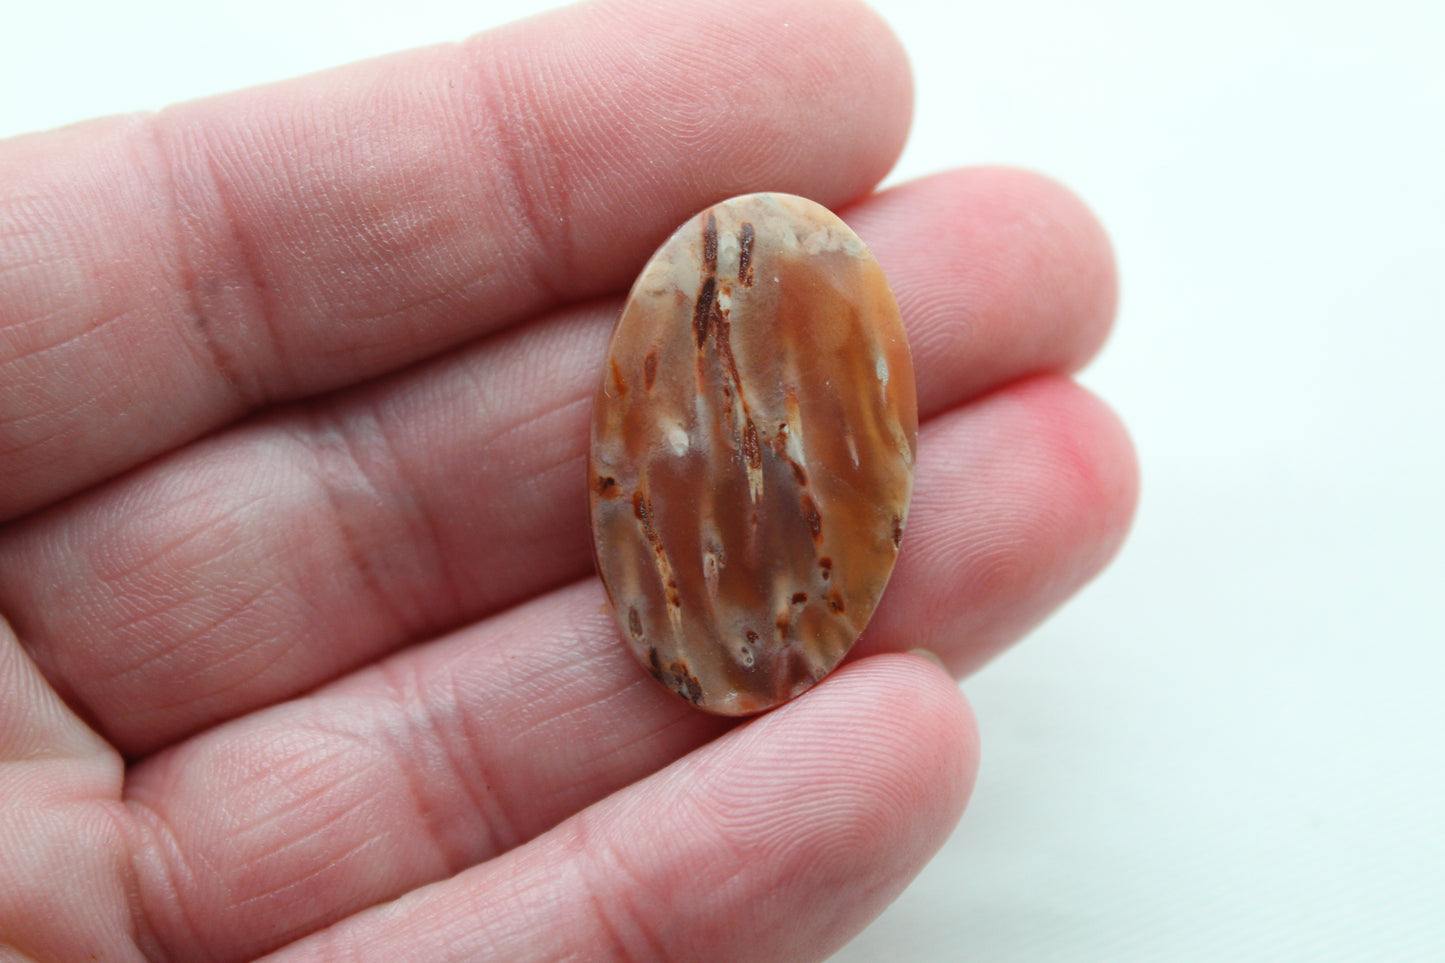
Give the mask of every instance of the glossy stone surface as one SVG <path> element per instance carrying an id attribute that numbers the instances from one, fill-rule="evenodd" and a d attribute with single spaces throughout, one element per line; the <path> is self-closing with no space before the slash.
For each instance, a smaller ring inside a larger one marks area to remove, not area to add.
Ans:
<path id="1" fill-rule="evenodd" d="M 870 619 L 892 570 L 907 519 L 916 450 L 916 393 L 911 359 L 895 300 L 877 263 L 858 237 L 832 213 L 811 201 L 779 193 L 732 198 L 705 211 L 679 229 L 652 257 L 635 284 L 613 335 L 594 409 L 590 458 L 591 516 L 597 565 L 625 639 L 648 672 L 680 696 L 708 711 L 740 715 L 767 709 L 808 689 L 839 663 Z"/>

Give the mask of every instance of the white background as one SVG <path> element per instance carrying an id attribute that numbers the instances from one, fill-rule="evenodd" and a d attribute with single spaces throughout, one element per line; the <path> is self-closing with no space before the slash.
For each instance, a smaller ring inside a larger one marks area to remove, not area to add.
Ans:
<path id="1" fill-rule="evenodd" d="M 1043 170 L 1070 184 L 1094 205 L 1114 237 L 1124 277 L 1117 337 L 1084 379 L 1122 412 L 1141 449 L 1145 489 L 1134 536 L 1114 567 L 1025 644 L 964 684 L 980 716 L 986 756 L 972 807 L 941 856 L 889 912 L 837 958 L 843 961 L 1445 960 L 1445 378 L 1445 3 L 1045 1 L 959 4 L 877 0 L 913 55 L 919 96 L 914 138 L 893 181 L 959 164 L 1003 161 Z M 0 1 L 0 135 L 249 85 L 407 46 L 454 39 L 547 6 L 541 3 L 255 0 L 242 4 Z"/>

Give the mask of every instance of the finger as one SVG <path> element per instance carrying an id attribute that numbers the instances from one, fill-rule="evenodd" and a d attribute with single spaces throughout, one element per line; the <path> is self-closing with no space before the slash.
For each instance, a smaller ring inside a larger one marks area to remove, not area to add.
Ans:
<path id="1" fill-rule="evenodd" d="M 124 862 L 124 841 L 111 814 L 120 793 L 122 767 L 115 753 L 68 711 L 24 653 L 7 624 L 0 618 L 0 856 L 0 960 L 80 959 L 98 947 L 129 936 L 130 908 L 122 890 L 110 884 L 117 866 Z"/>
<path id="2" fill-rule="evenodd" d="M 522 849 L 283 951 L 277 961 L 394 959 L 402 950 L 430 960 L 603 958 L 612 959 L 799 961 L 824 959 L 855 935 L 900 892 L 946 839 L 970 794 L 978 759 L 975 727 L 956 685 L 939 669 L 916 657 L 889 656 L 851 666 L 805 697 L 689 755 L 664 771 L 578 815 Z"/>
<path id="3" fill-rule="evenodd" d="M 154 117 L 125 117 L 24 138 L 0 148 L 0 476 L 0 519 L 12 517 L 111 475 L 270 401 L 308 395 L 394 369 L 554 304 L 624 286 L 653 245 L 700 206 L 747 189 L 791 190 L 837 205 L 864 192 L 886 172 L 903 144 L 911 96 L 905 57 L 885 26 L 861 4 L 741 1 L 723 17 L 701 0 L 662 5 L 616 0 L 566 9 L 450 47 L 431 48 L 172 109 Z"/>
<path id="4" fill-rule="evenodd" d="M 259 940 L 295 938 L 363 908 L 501 854 L 717 735 L 730 721 L 697 712 L 654 684 L 621 643 L 597 580 L 588 579 L 434 643 L 414 647 L 304 698 L 240 719 L 157 755 L 132 771 L 127 790 L 155 842 L 137 860 L 138 883 L 153 928 L 187 939 L 181 959 L 242 939 L 238 952 L 261 952 Z M 1132 461 L 1112 417 L 1079 388 L 1054 377 L 1011 388 L 926 424 L 920 441 L 916 501 L 903 551 L 926 561 L 897 571 L 863 644 L 872 652 L 907 650 L 927 641 L 951 664 L 975 664 L 1003 642 L 1005 629 L 1033 624 L 1056 602 L 1060 586 L 1078 585 L 1118 544 L 1132 498 Z"/>
<path id="5" fill-rule="evenodd" d="M 591 567 L 583 484 L 588 407 L 616 308 L 611 305 L 573 311 L 327 404 L 281 416 L 207 442 L 0 541 L 0 599 L 48 675 L 124 751 L 141 754 L 216 721 L 304 690 L 409 641 L 433 634 L 587 573 Z M 1104 234 L 1081 203 L 1049 181 L 1019 172 L 975 169 L 936 177 L 874 197 L 847 212 L 891 274 L 913 343 L 924 418 L 1020 376 L 1079 367 L 1098 347 L 1114 308 L 1112 263 Z"/>
<path id="6" fill-rule="evenodd" d="M 24 651 L 9 625 L 0 618 L 0 767 L 11 761 L 32 761 L 51 758 L 72 759 L 97 755 L 105 749 L 104 744 L 75 717 L 51 688 Z"/>
<path id="7" fill-rule="evenodd" d="M 889 903 L 941 844 L 963 810 L 977 763 L 976 732 L 959 692 L 944 673 L 917 657 L 891 656 L 852 666 L 805 697 L 685 757 L 672 767 L 582 813 L 526 847 L 284 950 L 275 960 L 394 959 L 404 952 L 428 960 L 593 958 L 794 961 L 824 958 Z"/>
<path id="8" fill-rule="evenodd" d="M 1093 214 L 1066 188 L 1037 174 L 1009 168 L 972 168 L 901 185 L 847 213 L 847 220 L 869 243 L 893 284 L 905 321 L 918 374 L 920 414 L 938 412 L 1030 374 L 1072 372 L 1082 367 L 1102 346 L 1114 320 L 1117 300 L 1117 276 L 1110 242 Z"/>
<path id="9" fill-rule="evenodd" d="M 982 413 L 960 412 L 941 422 L 957 434 L 940 429 L 931 451 L 920 453 L 919 479 L 910 512 L 910 525 L 891 580 L 907 590 L 889 589 L 896 604 L 880 606 L 853 656 L 898 649 L 903 638 L 940 655 L 956 675 L 972 672 L 1029 631 L 1108 564 L 1128 533 L 1138 500 L 1139 470 L 1132 442 L 1118 417 L 1093 395 L 1069 381 L 1040 376 L 990 396 Z M 926 530 L 914 538 L 917 519 L 928 519 Z"/>

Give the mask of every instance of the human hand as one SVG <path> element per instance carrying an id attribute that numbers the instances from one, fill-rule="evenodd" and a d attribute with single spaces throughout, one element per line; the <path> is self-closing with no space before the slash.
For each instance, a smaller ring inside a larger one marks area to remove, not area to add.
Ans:
<path id="1" fill-rule="evenodd" d="M 1019 171 L 964 169 L 866 197 L 902 148 L 911 98 L 904 55 L 875 17 L 851 2 L 730 4 L 599 4 L 569 9 L 455 46 L 424 50 L 142 116 L 99 121 L 0 144 L 0 607 L 14 633 L 0 624 L 0 960 L 277 960 L 822 959 L 886 906 L 943 841 L 965 805 L 977 759 L 974 726 L 952 678 L 906 650 L 925 646 L 962 674 L 1019 636 L 1102 566 L 1120 541 L 1135 498 L 1133 455 L 1113 416 L 1066 377 L 1099 347 L 1114 309 L 1109 246 L 1089 213 L 1058 186 Z M 798 700 L 744 724 L 699 713 L 656 686 L 621 645 L 590 565 L 584 472 L 589 403 L 621 292 L 665 234 L 707 203 L 754 189 L 800 193 L 840 209 L 889 272 L 911 337 L 923 424 L 911 524 L 890 588 L 851 662 Z"/>

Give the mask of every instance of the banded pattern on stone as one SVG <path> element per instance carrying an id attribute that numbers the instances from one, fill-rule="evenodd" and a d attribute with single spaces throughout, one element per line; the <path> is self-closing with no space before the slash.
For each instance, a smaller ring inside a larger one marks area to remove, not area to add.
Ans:
<path id="1" fill-rule="evenodd" d="M 713 713 L 744 714 L 769 708 L 811 687 L 840 662 L 866 625 L 889 578 L 906 525 L 916 451 L 917 419 L 914 374 L 898 308 L 879 266 L 858 237 L 832 213 L 810 201 L 781 193 L 732 198 L 701 213 L 665 242 L 638 277 L 614 332 L 594 408 L 590 456 L 591 516 L 597 565 L 624 637 L 649 673 L 682 697 Z"/>

